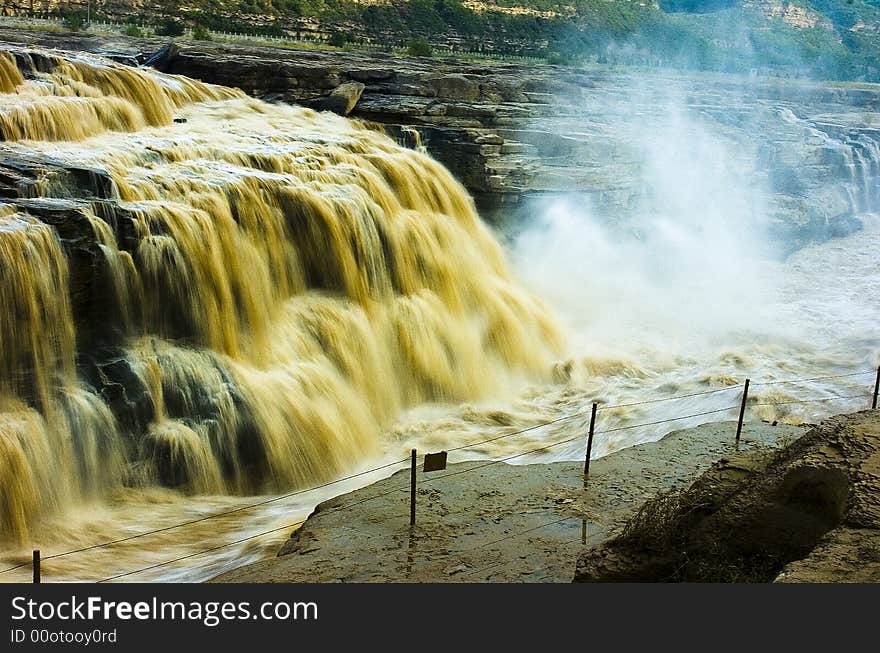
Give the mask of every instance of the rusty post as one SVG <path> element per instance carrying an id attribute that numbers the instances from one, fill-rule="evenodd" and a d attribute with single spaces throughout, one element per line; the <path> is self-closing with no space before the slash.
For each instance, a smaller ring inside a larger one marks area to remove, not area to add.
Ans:
<path id="1" fill-rule="evenodd" d="M 411 449 L 411 478 L 410 497 L 411 501 L 410 510 L 410 525 L 414 526 L 416 522 L 416 475 L 417 471 L 416 467 L 417 453 L 417 449 Z"/>
<path id="2" fill-rule="evenodd" d="M 876 409 L 878 402 L 878 391 L 880 391 L 880 366 L 878 366 L 877 371 L 873 395 L 872 404 L 872 409 Z"/>
<path id="3" fill-rule="evenodd" d="M 590 422 L 587 445 L 585 457 L 584 474 L 585 476 L 589 474 L 589 470 L 593 440 L 595 423 L 598 403 L 594 402 L 592 408 Z"/>
<path id="4" fill-rule="evenodd" d="M 736 433 L 736 444 L 739 445 L 744 417 L 748 395 L 748 392 L 750 383 L 750 379 L 747 378 L 745 381 L 739 415 Z"/>

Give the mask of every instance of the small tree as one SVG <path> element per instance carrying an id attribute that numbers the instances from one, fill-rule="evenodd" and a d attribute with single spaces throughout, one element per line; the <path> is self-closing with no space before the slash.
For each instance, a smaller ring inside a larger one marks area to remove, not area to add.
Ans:
<path id="1" fill-rule="evenodd" d="M 433 52 L 431 45 L 425 38 L 417 37 L 410 41 L 407 48 L 407 54 L 411 56 L 422 57 L 428 57 L 432 56 Z"/>
<path id="2" fill-rule="evenodd" d="M 546 57 L 547 63 L 555 65 L 561 65 L 568 66 L 572 64 L 572 59 L 570 55 L 566 53 L 554 52 L 550 52 Z"/>
<path id="3" fill-rule="evenodd" d="M 165 19 L 156 30 L 156 35 L 175 37 L 183 35 L 185 31 L 184 23 L 171 19 Z"/>
<path id="4" fill-rule="evenodd" d="M 346 45 L 349 40 L 348 35 L 342 32 L 334 31 L 330 36 L 328 40 L 328 44 L 335 47 L 342 47 Z"/>
<path id="5" fill-rule="evenodd" d="M 284 37 L 285 35 L 284 24 L 281 20 L 277 19 L 265 30 L 265 35 L 272 37 Z"/>
<path id="6" fill-rule="evenodd" d="M 203 26 L 197 23 L 193 30 L 192 38 L 196 40 L 211 41 L 211 36 L 209 30 Z"/>
<path id="7" fill-rule="evenodd" d="M 128 24 L 125 28 L 123 33 L 127 36 L 136 38 L 140 38 L 144 37 L 144 33 L 138 26 L 133 24 Z"/>
<path id="8" fill-rule="evenodd" d="M 76 32 L 80 31 L 85 25 L 85 17 L 82 12 L 69 12 L 64 15 L 64 25 L 70 30 Z"/>

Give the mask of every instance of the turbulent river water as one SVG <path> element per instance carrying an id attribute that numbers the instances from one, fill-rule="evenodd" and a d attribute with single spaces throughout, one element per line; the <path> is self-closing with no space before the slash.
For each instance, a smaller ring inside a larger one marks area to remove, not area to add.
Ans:
<path id="1" fill-rule="evenodd" d="M 571 197 L 542 204 L 516 236 L 496 236 L 480 220 L 463 188 L 437 163 L 356 122 L 295 107 L 265 104 L 232 90 L 118 65 L 94 57 L 45 55 L 41 66 L 17 51 L 0 57 L 0 119 L 6 156 L 40 157 L 73 169 L 99 170 L 111 182 L 106 201 L 75 204 L 112 296 L 107 315 L 83 315 L 66 291 L 79 269 L 67 241 L 25 201 L 4 203 L 0 211 L 0 299 L 7 310 L 0 319 L 0 559 L 6 569 L 28 560 L 32 548 L 42 549 L 47 580 L 119 579 L 124 580 L 202 580 L 273 552 L 317 503 L 403 468 L 409 452 L 453 449 L 452 460 L 498 459 L 560 443 L 510 461 L 581 460 L 591 403 L 602 402 L 594 455 L 601 455 L 693 424 L 735 418 L 743 379 L 752 378 L 750 419 L 812 421 L 825 414 L 866 407 L 878 356 L 880 222 L 865 202 L 861 231 L 782 256 L 743 215 L 748 182 L 713 188 L 715 152 L 659 164 L 651 180 L 669 201 L 649 206 L 630 229 L 621 229 Z M 26 196 L 57 204 L 82 195 L 49 179 Z M 707 175 L 683 184 L 659 174 L 668 164 Z M 383 469 L 292 496 L 285 495 L 379 466 Z M 87 356 L 82 351 L 84 319 L 96 333 Z M 29 568 L 8 570 L 0 580 L 27 580 Z M 833 377 L 795 383 L 778 382 L 805 377 Z"/>

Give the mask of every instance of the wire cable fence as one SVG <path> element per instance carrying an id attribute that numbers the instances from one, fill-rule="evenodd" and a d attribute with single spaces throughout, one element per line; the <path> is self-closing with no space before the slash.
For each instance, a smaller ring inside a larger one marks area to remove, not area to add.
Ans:
<path id="1" fill-rule="evenodd" d="M 627 407 L 631 407 L 687 398 L 715 394 L 739 389 L 741 385 L 731 385 L 725 387 L 690 393 L 670 397 L 666 397 L 628 403 L 607 405 L 600 405 L 598 410 L 605 410 L 622 408 Z"/>
<path id="2" fill-rule="evenodd" d="M 845 374 L 821 376 L 793 379 L 772 380 L 763 382 L 753 383 L 753 387 L 784 384 L 808 382 L 812 381 L 838 379 L 872 375 L 876 373 L 873 370 L 868 372 L 858 372 Z"/>
<path id="3" fill-rule="evenodd" d="M 757 402 L 751 405 L 754 406 L 776 406 L 798 404 L 806 404 L 820 402 L 840 400 L 847 400 L 851 399 L 864 398 L 864 395 L 848 395 L 846 396 L 834 396 L 804 400 L 797 400 L 773 402 Z"/>
<path id="4" fill-rule="evenodd" d="M 433 556 L 428 562 L 435 564 L 444 560 L 461 557 L 476 550 L 489 547 L 557 524 L 576 519 L 582 521 L 583 517 L 569 515 L 518 531 L 501 538 L 472 547 L 448 553 L 438 558 Z M 423 480 L 422 485 L 446 478 L 480 470 L 495 464 L 507 462 L 514 459 L 582 439 L 582 436 L 559 441 L 534 449 L 509 456 L 472 467 Z M 645 427 L 733 410 L 738 407 L 735 405 L 667 419 L 628 425 L 594 432 L 595 435 Z M 742 389 L 742 386 L 731 386 L 719 389 L 639 402 L 607 406 L 603 408 L 617 408 L 627 406 L 634 406 L 710 394 L 732 389 Z M 865 399 L 865 393 L 856 395 L 840 395 L 816 399 L 780 402 L 755 402 L 753 406 L 804 404 L 833 400 Z M 490 570 L 509 565 L 517 561 L 501 560 L 482 567 L 469 570 L 463 574 L 467 577 L 482 574 Z M 875 373 L 870 372 L 784 380 L 777 383 L 799 382 L 862 376 Z M 492 441 L 519 434 L 524 431 L 519 431 L 487 440 Z M 487 442 L 479 442 L 454 448 L 460 450 Z M 587 411 L 581 411 L 568 417 L 586 416 Z M 464 511 L 445 513 L 444 517 Z M 880 368 L 877 372 L 878 385 L 880 383 Z M 562 420 L 562 418 L 547 423 L 552 424 Z M 778 382 L 770 382 L 762 385 L 773 385 Z M 569 542 L 569 546 L 581 542 Z M 530 427 L 527 431 L 539 427 Z"/>
<path id="5" fill-rule="evenodd" d="M 46 556 L 42 556 L 41 560 L 46 560 L 63 557 L 88 551 L 107 547 L 163 532 L 174 530 L 179 528 L 241 512 L 321 489 L 404 463 L 410 461 L 409 457 L 401 460 L 389 463 L 353 474 L 322 484 L 284 494 L 268 499 L 243 506 L 168 526 L 151 530 L 105 542 Z M 27 562 L 0 570 L 0 575 L 23 567 L 29 566 L 32 562 Z"/>
<path id="6" fill-rule="evenodd" d="M 249 541 L 272 533 L 292 528 L 302 524 L 307 520 L 300 520 L 300 521 L 258 533 L 213 547 L 165 561 L 135 570 L 119 573 L 97 581 L 99 583 L 103 583 L 153 570 L 185 560 Z"/>
<path id="7" fill-rule="evenodd" d="M 669 418 L 596 430 L 591 419 L 589 444 L 594 436 L 648 427 L 731 411 L 746 406 L 748 379 L 745 386 L 733 385 L 701 391 L 628 403 L 601 405 L 595 402 L 590 410 L 585 409 L 494 437 L 450 448 L 446 452 L 464 451 L 490 443 L 514 437 L 543 428 L 585 417 L 596 411 L 648 405 L 742 389 L 742 406 L 731 405 Z M 228 510 L 100 543 L 45 556 L 41 560 L 50 560 L 104 548 L 156 534 L 239 513 L 325 488 L 410 462 L 415 473 L 415 456 L 387 463 L 314 486 L 297 490 Z M 273 533 L 302 525 L 306 520 L 298 521 L 131 571 L 122 572 L 105 578 L 97 582 L 106 582 L 150 571 L 265 536 Z M 433 483 L 550 450 L 560 446 L 584 440 L 584 433 L 488 461 L 466 468 L 422 479 L 422 485 Z M 809 404 L 839 400 L 844 401 L 867 398 L 869 394 L 849 394 L 799 400 L 769 401 L 757 401 L 747 405 L 755 407 Z M 754 383 L 753 387 L 859 377 L 876 373 L 872 371 L 777 380 Z M 323 514 L 345 510 L 415 487 L 401 486 L 322 511 Z M 880 368 L 877 368 L 871 405 L 876 409 L 878 388 L 880 388 Z M 0 570 L 2 574 L 36 564 L 29 561 Z M 541 527 L 537 527 L 509 536 L 516 537 Z M 544 525 L 548 526 L 574 517 L 566 517 Z M 740 411 L 738 431 L 742 424 L 744 410 Z M 586 456 L 588 461 L 591 453 L 588 445 Z"/>
<path id="8" fill-rule="evenodd" d="M 518 453 L 487 462 L 467 469 L 450 472 L 446 474 L 429 478 L 422 483 L 434 482 L 442 479 L 479 470 L 494 465 L 511 461 L 523 457 L 551 449 L 561 445 L 583 440 L 585 436 L 579 435 Z M 638 428 L 702 416 L 704 415 L 723 412 L 735 409 L 738 406 L 729 406 L 724 408 L 655 421 L 618 427 L 594 432 L 594 435 L 599 435 Z M 511 437 L 523 431 L 509 434 L 505 437 Z M 467 447 L 459 447 L 459 451 Z"/>

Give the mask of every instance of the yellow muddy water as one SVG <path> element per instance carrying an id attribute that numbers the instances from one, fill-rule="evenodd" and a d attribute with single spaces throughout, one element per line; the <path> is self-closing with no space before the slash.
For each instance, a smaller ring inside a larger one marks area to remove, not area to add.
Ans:
<path id="1" fill-rule="evenodd" d="M 121 580 L 200 580 L 273 551 L 318 501 L 388 475 L 397 466 L 275 502 L 277 496 L 407 457 L 410 446 L 424 451 L 461 446 L 578 413 L 579 417 L 454 454 L 460 458 L 499 457 L 582 435 L 591 400 L 619 403 L 730 386 L 730 392 L 650 407 L 617 408 L 603 416 L 605 429 L 722 408 L 737 403 L 736 384 L 748 373 L 780 378 L 862 370 L 877 356 L 860 330 L 836 349 L 817 330 L 841 305 L 807 303 L 801 290 L 816 282 L 818 261 L 827 260 L 832 246 L 804 252 L 766 272 L 788 280 L 771 302 L 808 323 L 802 333 L 739 334 L 720 345 L 714 335 L 691 347 L 657 343 L 658 328 L 627 315 L 615 327 L 624 340 L 609 347 L 608 316 L 599 321 L 592 307 L 614 290 L 570 275 L 559 282 L 583 289 L 576 302 L 557 295 L 524 259 L 542 255 L 525 241 L 516 244 L 516 270 L 458 182 L 436 161 L 354 121 L 301 108 L 263 103 L 231 90 L 83 55 L 56 56 L 52 71 L 22 75 L 12 54 L 0 53 L 0 125 L 7 150 L 106 172 L 130 230 L 123 238 L 118 221 L 85 207 L 87 226 L 107 266 L 121 340 L 115 356 L 130 372 L 150 415 L 140 431 L 120 420 L 105 398 L 77 374 L 77 327 L 68 290 L 72 265 L 58 231 L 9 202 L 0 208 L 0 511 L 0 571 L 29 559 L 33 547 L 50 556 L 82 548 L 89 550 L 45 560 L 43 572 L 47 580 L 100 579 L 146 568 Z M 732 416 L 720 414 L 599 436 L 597 455 L 689 424 Z M 877 281 L 871 253 L 852 259 L 865 238 L 846 244 L 833 271 L 860 285 Z M 515 461 L 580 458 L 584 443 L 577 441 Z M 757 407 L 757 417 L 809 420 L 809 411 Z M 867 378 L 810 387 L 821 394 L 867 385 Z M 798 386 L 757 391 L 756 397 L 795 397 Z M 0 575 L 0 581 L 28 579 L 30 571 L 25 567 Z M 877 309 L 858 318 L 870 325 Z M 59 194 L 47 185 L 37 195 Z"/>
<path id="2" fill-rule="evenodd" d="M 134 497 L 250 495 L 308 486 L 329 480 L 382 453 L 382 433 L 404 409 L 428 401 L 454 402 L 485 397 L 515 378 L 545 374 L 562 341 L 559 329 L 542 303 L 514 282 L 498 244 L 478 218 L 468 195 L 444 168 L 424 154 L 398 146 L 386 136 L 351 121 L 305 109 L 266 104 L 230 90 L 89 57 L 56 58 L 53 70 L 24 81 L 11 55 L 0 56 L 0 129 L 11 147 L 109 173 L 113 196 L 131 217 L 136 246 L 125 248 L 109 222 L 88 213 L 89 226 L 106 259 L 126 336 L 122 357 L 147 393 L 153 414 L 145 434 L 131 434 L 75 373 L 76 332 L 68 292 L 69 266 L 56 230 L 8 204 L 0 217 L 0 251 L 3 257 L 0 374 L 0 476 L 3 491 L 0 522 L 5 543 L 44 542 L 53 549 L 59 525 L 85 510 L 116 510 L 114 502 L 139 503 Z M 91 542 L 90 535 L 73 537 L 80 525 L 66 529 L 57 545 Z M 105 536 L 126 526 L 111 519 L 104 529 L 91 524 L 87 531 Z M 163 514 L 159 499 L 146 522 Z M 170 511 L 179 520 L 187 509 Z M 176 486 L 170 496 L 161 485 Z"/>

